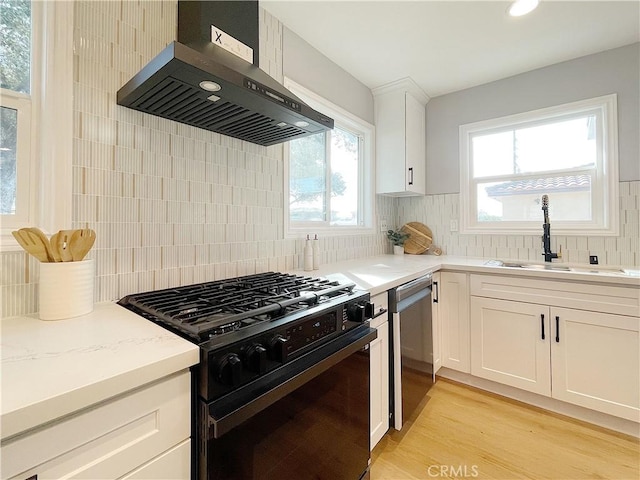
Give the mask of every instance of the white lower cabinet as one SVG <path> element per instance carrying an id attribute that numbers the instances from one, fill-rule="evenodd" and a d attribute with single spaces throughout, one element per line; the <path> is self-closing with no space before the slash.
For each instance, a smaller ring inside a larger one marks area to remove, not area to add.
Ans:
<path id="1" fill-rule="evenodd" d="M 440 292 L 441 276 L 441 272 L 435 272 L 432 276 L 432 331 L 433 353 L 433 364 L 434 374 L 436 374 L 442 366 L 442 350 L 441 346 L 442 336 L 442 321 L 440 311 L 440 300 L 439 296 Z"/>
<path id="2" fill-rule="evenodd" d="M 553 326 L 553 336 L 551 340 L 551 358 L 552 396 L 558 399 L 620 417 L 635 421 L 640 421 L 640 318 L 553 307 L 551 311 L 551 322 Z"/>
<path id="3" fill-rule="evenodd" d="M 470 308 L 471 330 L 471 371 L 473 375 L 637 422 L 640 418 L 640 318 L 616 313 L 634 310 L 633 306 L 638 300 L 637 290 L 620 287 L 608 287 L 599 295 L 593 286 L 562 282 L 541 282 L 533 280 L 472 275 Z M 581 302 L 598 311 L 562 307 L 563 304 L 575 305 Z M 527 300 L 541 303 L 528 303 L 521 300 L 525 295 Z M 486 297 L 488 292 L 501 298 Z M 517 301 L 507 300 L 512 295 Z"/>
<path id="4" fill-rule="evenodd" d="M 122 480 L 177 479 L 185 480 L 191 477 L 184 475 L 189 475 L 191 462 L 191 441 L 188 439 L 133 471 L 121 478 Z"/>
<path id="5" fill-rule="evenodd" d="M 468 277 L 467 273 L 447 272 L 440 272 L 437 295 L 438 303 L 437 315 L 441 330 L 440 356 L 442 366 L 466 373 L 470 372 L 469 292 L 467 282 Z"/>
<path id="6" fill-rule="evenodd" d="M 389 428 L 389 336 L 388 305 L 387 292 L 371 298 L 377 313 L 375 318 L 371 320 L 371 327 L 377 329 L 377 338 L 370 345 L 370 446 L 371 450 L 382 438 Z"/>
<path id="7" fill-rule="evenodd" d="M 190 373 L 186 371 L 64 418 L 49 425 L 42 426 L 31 433 L 26 433 L 9 439 L 2 444 L 2 477 L 14 480 L 36 479 L 107 479 L 124 478 L 185 479 L 190 477 Z"/>
<path id="8" fill-rule="evenodd" d="M 550 336 L 548 307 L 531 304 L 479 297 L 471 297 L 470 309 L 471 345 L 471 374 L 480 377 L 547 396 L 551 395 L 551 374 L 549 366 L 550 354 L 549 355 Z"/>

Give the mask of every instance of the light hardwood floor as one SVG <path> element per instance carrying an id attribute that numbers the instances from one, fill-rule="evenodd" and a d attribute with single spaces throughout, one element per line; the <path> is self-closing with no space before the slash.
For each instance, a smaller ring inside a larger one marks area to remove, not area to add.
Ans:
<path id="1" fill-rule="evenodd" d="M 438 379 L 401 432 L 390 430 L 372 452 L 371 480 L 453 478 L 502 479 L 595 479 L 638 480 L 640 476 L 640 444 L 637 439 L 613 432 L 579 421 L 444 379 Z"/>

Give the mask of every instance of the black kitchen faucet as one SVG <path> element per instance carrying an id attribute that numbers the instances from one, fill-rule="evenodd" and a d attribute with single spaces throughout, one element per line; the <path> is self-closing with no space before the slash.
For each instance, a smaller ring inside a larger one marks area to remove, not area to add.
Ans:
<path id="1" fill-rule="evenodd" d="M 552 262 L 552 259 L 556 259 L 561 257 L 561 249 L 559 253 L 554 253 L 551 251 L 550 240 L 550 225 L 548 211 L 548 195 L 542 195 L 542 209 L 544 213 L 543 235 L 542 238 L 543 250 L 543 254 L 545 262 Z"/>

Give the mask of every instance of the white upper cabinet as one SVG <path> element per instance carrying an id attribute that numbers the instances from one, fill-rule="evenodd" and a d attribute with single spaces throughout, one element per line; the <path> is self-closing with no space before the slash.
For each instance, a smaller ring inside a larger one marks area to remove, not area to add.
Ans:
<path id="1" fill-rule="evenodd" d="M 413 81 L 407 78 L 373 89 L 375 109 L 376 137 L 376 193 L 394 196 L 412 196 L 425 194 L 426 174 L 426 117 L 425 106 L 429 98 Z"/>

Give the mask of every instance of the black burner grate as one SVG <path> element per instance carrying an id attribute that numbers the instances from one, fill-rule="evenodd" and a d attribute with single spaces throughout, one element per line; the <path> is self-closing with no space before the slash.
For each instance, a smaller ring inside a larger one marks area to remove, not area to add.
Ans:
<path id="1" fill-rule="evenodd" d="M 354 287 L 353 283 L 345 285 L 326 279 L 271 272 L 247 276 L 130 295 L 122 299 L 119 303 L 151 320 L 165 324 L 199 342 L 204 341 L 214 336 L 239 329 L 260 322 L 277 319 L 299 310 L 337 296 L 350 293 Z"/>

